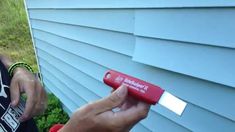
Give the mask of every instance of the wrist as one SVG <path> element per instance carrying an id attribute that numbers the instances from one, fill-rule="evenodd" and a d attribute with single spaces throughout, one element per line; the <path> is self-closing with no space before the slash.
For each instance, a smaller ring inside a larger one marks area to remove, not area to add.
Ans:
<path id="1" fill-rule="evenodd" d="M 17 73 L 19 71 L 25 71 L 26 70 L 33 73 L 33 69 L 27 64 L 23 62 L 17 62 L 13 64 L 8 68 L 9 75 L 12 77 L 15 73 Z"/>
<path id="2" fill-rule="evenodd" d="M 13 76 L 17 73 L 19 73 L 26 70 L 26 71 L 28 70 L 22 67 L 18 67 L 14 69 L 12 73 L 14 74 L 12 74 Z"/>

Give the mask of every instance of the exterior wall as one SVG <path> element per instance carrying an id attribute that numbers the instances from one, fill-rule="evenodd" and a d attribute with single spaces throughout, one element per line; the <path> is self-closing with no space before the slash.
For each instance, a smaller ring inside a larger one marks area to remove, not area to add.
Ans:
<path id="1" fill-rule="evenodd" d="M 195 1 L 189 0 L 175 0 L 171 1 L 161 0 L 138 1 L 130 0 L 121 1 L 111 0 L 72 0 L 68 1 L 64 0 L 26 0 L 28 14 L 34 42 L 40 68 L 46 88 L 55 94 L 63 103 L 68 113 L 70 113 L 88 102 L 93 101 L 106 96 L 110 93 L 110 88 L 103 83 L 102 79 L 105 73 L 109 69 L 114 69 L 139 78 L 160 86 L 171 93 L 186 101 L 188 104 L 182 116 L 180 117 L 160 105 L 152 106 L 148 118 L 140 122 L 133 130 L 134 132 L 185 131 L 202 131 L 235 132 L 235 126 L 235 26 L 235 2 L 231 1 L 213 0 L 199 0 Z"/>

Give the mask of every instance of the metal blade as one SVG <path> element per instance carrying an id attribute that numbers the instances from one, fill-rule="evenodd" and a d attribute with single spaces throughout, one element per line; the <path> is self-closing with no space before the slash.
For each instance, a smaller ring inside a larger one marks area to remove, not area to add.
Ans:
<path id="1" fill-rule="evenodd" d="M 178 98 L 171 94 L 166 91 L 165 91 L 161 97 L 158 103 L 172 111 L 180 116 L 181 116 L 187 104 L 187 103 Z"/>

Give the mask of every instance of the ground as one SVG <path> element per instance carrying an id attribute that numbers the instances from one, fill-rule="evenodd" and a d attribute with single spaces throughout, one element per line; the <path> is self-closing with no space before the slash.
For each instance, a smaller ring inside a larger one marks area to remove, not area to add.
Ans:
<path id="1" fill-rule="evenodd" d="M 26 14 L 24 9 L 24 5 L 23 0 L 0 0 L 0 53 L 10 56 L 14 61 L 23 61 L 29 64 L 33 67 L 34 70 L 37 70 L 36 60 L 35 57 L 33 47 L 29 30 L 28 25 Z"/>

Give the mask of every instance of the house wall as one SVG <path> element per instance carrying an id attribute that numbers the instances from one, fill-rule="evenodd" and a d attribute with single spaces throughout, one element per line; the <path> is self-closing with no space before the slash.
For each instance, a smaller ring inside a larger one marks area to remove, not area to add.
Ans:
<path id="1" fill-rule="evenodd" d="M 189 0 L 174 0 L 170 1 L 162 0 L 137 1 L 133 0 L 118 1 L 114 0 L 42 0 L 26 0 L 26 9 L 27 9 L 33 38 L 40 68 L 46 88 L 55 94 L 63 103 L 68 113 L 71 113 L 81 106 L 95 100 L 99 99 L 108 95 L 111 89 L 103 83 L 102 78 L 107 70 L 112 69 L 128 74 L 147 81 L 157 85 L 187 102 L 187 106 L 182 116 L 178 116 L 160 105 L 152 106 L 147 118 L 135 126 L 132 131 L 137 132 L 157 132 L 161 131 L 168 132 L 177 131 L 181 132 L 185 131 L 222 132 L 235 132 L 235 126 L 235 26 L 235 1 L 212 0 L 199 0 L 195 1 Z"/>

